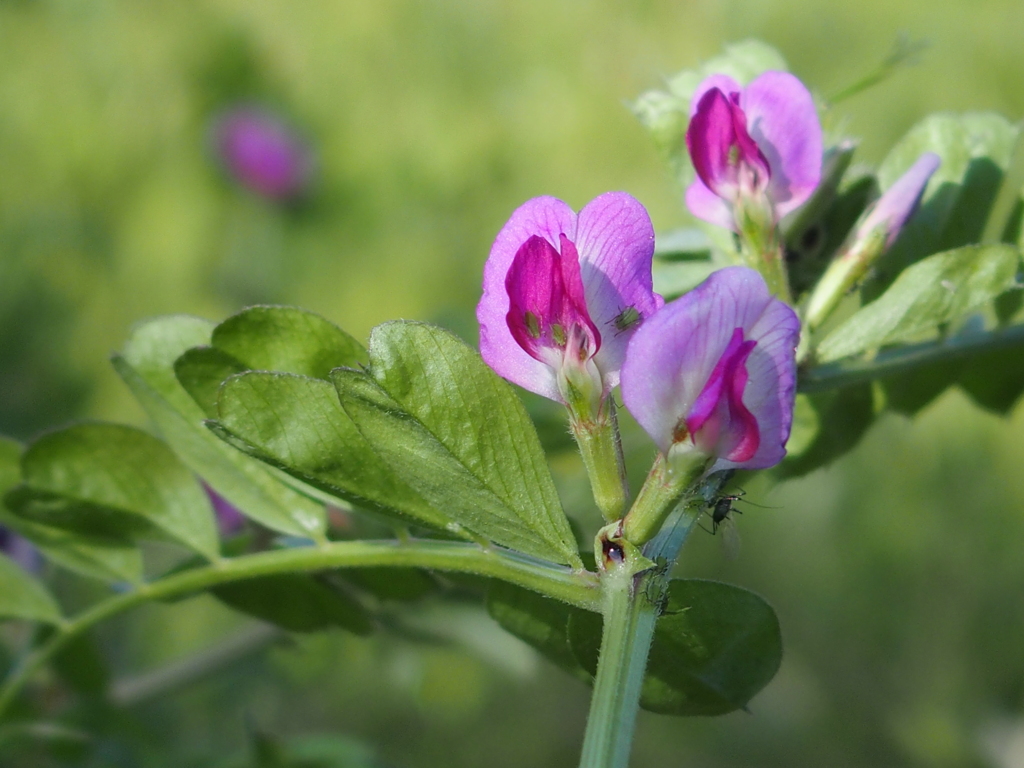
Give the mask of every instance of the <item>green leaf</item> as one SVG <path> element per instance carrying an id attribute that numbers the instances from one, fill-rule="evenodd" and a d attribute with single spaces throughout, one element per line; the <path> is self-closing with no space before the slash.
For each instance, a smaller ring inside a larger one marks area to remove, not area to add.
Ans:
<path id="1" fill-rule="evenodd" d="M 695 261 L 655 261 L 652 267 L 654 290 L 661 295 L 668 301 L 678 297 L 691 290 L 709 277 L 712 272 L 720 268 L 720 265 L 711 260 Z"/>
<path id="2" fill-rule="evenodd" d="M 141 584 L 143 580 L 143 561 L 140 551 L 133 543 L 122 538 L 92 535 L 55 526 L 47 525 L 5 512 L 0 512 L 0 524 L 12 530 L 32 542 L 48 560 L 71 571 L 109 583 L 126 582 Z"/>
<path id="3" fill-rule="evenodd" d="M 782 647 L 778 620 L 771 606 L 755 593 L 729 584 L 695 579 L 673 579 L 670 585 L 666 610 L 658 620 L 642 689 L 641 706 L 649 711 L 680 716 L 715 716 L 741 709 L 773 678 L 781 663 Z M 580 611 L 569 621 L 569 635 L 574 653 L 584 666 L 595 673 L 600 643 L 601 616 Z"/>
<path id="4" fill-rule="evenodd" d="M 331 370 L 337 367 L 354 367 L 366 361 L 366 352 L 358 342 L 339 328 L 317 314 L 293 307 L 277 306 L 254 306 L 246 309 L 222 322 L 212 333 L 212 346 L 240 361 L 253 370 L 284 372 L 317 378 L 327 379 Z"/>
<path id="5" fill-rule="evenodd" d="M 1007 414 L 1015 405 L 1024 391 L 1024 342 L 1013 347 L 972 355 L 957 366 L 958 374 L 957 380 L 962 389 L 980 406 L 999 414 Z"/>
<path id="6" fill-rule="evenodd" d="M 343 568 L 337 572 L 338 577 L 371 594 L 381 600 L 390 601 L 413 602 L 438 591 L 439 585 L 429 572 L 413 568 L 390 567 Z"/>
<path id="7" fill-rule="evenodd" d="M 873 175 L 862 175 L 843 180 L 834 175 L 826 182 L 830 185 L 819 187 L 812 201 L 795 213 L 799 218 L 786 230 L 786 264 L 792 290 L 798 296 L 814 287 L 844 242 L 863 212 L 878 193 L 877 181 Z M 853 149 L 848 147 L 833 147 L 826 154 L 826 165 L 833 153 L 833 175 L 845 171 L 845 163 L 849 162 Z"/>
<path id="8" fill-rule="evenodd" d="M 217 532 L 209 499 L 193 475 L 164 443 L 142 430 L 116 424 L 86 423 L 44 435 L 29 446 L 22 456 L 23 487 L 8 494 L 8 501 L 15 493 L 15 511 L 45 524 L 62 526 L 65 521 L 75 527 L 95 525 L 96 532 L 108 535 L 116 533 L 110 528 L 128 520 L 149 524 L 211 559 L 218 558 Z"/>
<path id="9" fill-rule="evenodd" d="M 444 510 L 464 528 L 502 545 L 543 558 L 576 565 L 580 563 L 572 532 L 559 500 L 537 434 L 523 406 L 509 385 L 497 376 L 473 350 L 447 331 L 427 325 L 400 321 L 377 326 L 370 338 L 370 374 L 341 370 L 333 374 L 342 405 L 376 452 L 435 508 Z"/>
<path id="10" fill-rule="evenodd" d="M 942 113 L 930 115 L 915 126 L 891 151 L 879 168 L 878 178 L 881 189 L 888 189 L 925 151 L 938 154 L 942 162 L 927 186 L 919 209 L 904 228 L 893 248 L 879 259 L 874 270 L 875 277 L 865 283 L 864 296 L 867 301 L 881 294 L 907 266 L 931 254 L 979 242 L 1008 165 L 1019 128 L 997 113 L 976 112 L 961 114 Z"/>
<path id="11" fill-rule="evenodd" d="M 19 442 L 0 435 L 0 497 L 21 482 L 21 472 L 20 461 L 23 448 Z"/>
<path id="12" fill-rule="evenodd" d="M 829 334 L 816 349 L 817 362 L 826 363 L 891 344 L 922 341 L 938 335 L 940 326 L 956 323 L 1014 286 L 1021 256 L 1015 247 L 1006 245 L 987 246 L 968 246 L 931 256 L 907 268 L 883 295 L 857 312 Z"/>
<path id="13" fill-rule="evenodd" d="M 335 627 L 340 627 L 356 634 L 365 635 L 373 632 L 372 618 L 358 601 L 318 577 L 307 574 L 294 573 L 260 577 L 221 585 L 209 590 L 220 600 L 233 608 L 294 632 L 313 632 Z"/>
<path id="14" fill-rule="evenodd" d="M 106 691 L 109 680 L 109 672 L 108 667 L 92 633 L 86 632 L 74 636 L 62 646 L 61 650 L 53 656 L 52 663 L 55 670 L 62 679 L 77 693 L 94 696 L 102 694 Z"/>
<path id="15" fill-rule="evenodd" d="M 189 349 L 174 361 L 173 370 L 178 381 L 208 418 L 217 418 L 217 399 L 220 386 L 229 377 L 249 370 L 246 365 L 222 350 L 208 346 L 197 346 Z"/>
<path id="16" fill-rule="evenodd" d="M 712 243 L 701 229 L 693 227 L 686 227 L 657 233 L 655 245 L 654 258 L 658 261 L 674 262 L 681 261 L 705 261 L 711 258 L 713 247 Z"/>
<path id="17" fill-rule="evenodd" d="M 492 580 L 487 595 L 487 608 L 489 613 L 505 630 L 529 644 L 564 671 L 588 684 L 592 683 L 593 673 L 584 668 L 573 653 L 569 640 L 569 621 L 576 613 L 587 613 L 580 609 L 520 587 L 498 580 Z M 601 623 L 598 616 L 596 644 L 600 644 Z"/>
<path id="18" fill-rule="evenodd" d="M 0 524 L 32 542 L 48 560 L 75 572 L 110 582 L 126 581 L 140 584 L 143 577 L 143 566 L 141 554 L 133 544 L 117 538 L 107 539 L 88 536 L 57 527 L 44 525 L 11 514 L 4 508 L 0 508 Z M 22 446 L 14 441 L 0 437 L 0 498 L 21 482 L 21 462 Z"/>
<path id="19" fill-rule="evenodd" d="M 0 554 L 0 619 L 22 619 L 53 624 L 59 624 L 63 620 L 59 606 L 44 586 L 13 561 L 5 555 Z"/>
<path id="20" fill-rule="evenodd" d="M 800 422 L 794 421 L 793 437 L 804 441 L 775 470 L 779 477 L 786 478 L 801 476 L 830 463 L 854 447 L 864 435 L 875 419 L 875 412 L 871 384 L 862 384 L 841 389 L 801 396 L 807 399 L 799 400 L 795 415 L 800 416 Z M 798 429 L 807 430 L 814 424 L 814 434 L 799 434 Z M 808 414 L 808 406 L 814 411 Z"/>
<path id="21" fill-rule="evenodd" d="M 396 472 L 378 457 L 340 406 L 336 392 L 330 384 L 318 379 L 283 373 L 250 372 L 229 379 L 222 385 L 218 402 L 219 420 L 210 426 L 223 438 L 253 456 L 334 497 L 348 501 L 374 512 L 431 527 L 445 529 L 452 522 L 398 478 Z"/>
<path id="22" fill-rule="evenodd" d="M 206 415 L 175 377 L 174 362 L 191 348 L 209 345 L 213 323 L 185 316 L 170 316 L 153 320 L 136 329 L 121 356 L 114 356 L 114 367 L 132 390 L 160 432 L 185 463 L 221 495 L 246 515 L 269 528 L 290 535 L 322 539 L 326 524 L 326 517 L 322 506 L 310 500 L 271 475 L 264 466 L 220 441 L 203 424 Z"/>

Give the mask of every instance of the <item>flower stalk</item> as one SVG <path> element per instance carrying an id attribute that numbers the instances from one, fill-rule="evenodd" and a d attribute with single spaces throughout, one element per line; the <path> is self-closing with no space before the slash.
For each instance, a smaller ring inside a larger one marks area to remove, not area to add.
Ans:
<path id="1" fill-rule="evenodd" d="M 599 419 L 589 421 L 570 418 L 570 428 L 579 448 L 590 481 L 595 502 L 606 521 L 611 522 L 620 519 L 625 512 L 629 497 L 629 492 L 614 402 L 608 397 Z"/>

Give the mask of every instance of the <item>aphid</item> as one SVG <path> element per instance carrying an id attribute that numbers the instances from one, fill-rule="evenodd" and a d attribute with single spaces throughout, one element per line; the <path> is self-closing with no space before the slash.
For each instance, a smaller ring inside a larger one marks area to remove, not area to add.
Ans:
<path id="1" fill-rule="evenodd" d="M 738 556 L 741 545 L 740 534 L 730 513 L 742 514 L 742 511 L 734 507 L 733 503 L 741 498 L 742 494 L 736 495 L 723 495 L 715 499 L 711 512 L 712 526 L 711 534 L 715 535 L 721 529 L 721 539 L 724 553 L 728 560 L 734 560 Z"/>
<path id="2" fill-rule="evenodd" d="M 733 507 L 733 503 L 741 498 L 745 494 L 741 493 L 736 495 L 723 495 L 714 500 L 713 505 L 713 510 L 711 514 L 712 520 L 712 534 L 714 535 L 720 527 L 724 526 L 729 520 L 729 516 L 732 511 L 742 515 L 742 511 Z"/>
<path id="3" fill-rule="evenodd" d="M 712 525 L 710 533 L 715 536 L 721 529 L 722 537 L 722 546 L 727 559 L 735 559 L 738 555 L 741 544 L 739 533 L 731 513 L 742 514 L 742 510 L 735 507 L 734 503 L 742 499 L 746 492 L 741 490 L 734 494 L 722 494 L 715 497 L 708 503 Z M 745 500 L 744 503 L 756 506 L 762 506 Z M 770 509 L 774 507 L 761 507 Z"/>
<path id="4" fill-rule="evenodd" d="M 617 329 L 617 335 L 630 329 L 639 324 L 642 318 L 638 310 L 634 306 L 630 305 L 625 308 L 609 322 Z"/>

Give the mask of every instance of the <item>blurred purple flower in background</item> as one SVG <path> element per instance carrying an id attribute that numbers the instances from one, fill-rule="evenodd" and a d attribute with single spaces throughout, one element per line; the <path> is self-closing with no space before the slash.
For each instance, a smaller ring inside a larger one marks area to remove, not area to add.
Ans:
<path id="1" fill-rule="evenodd" d="M 685 138 L 697 176 L 686 192 L 686 203 L 693 216 L 738 232 L 742 227 L 737 215 L 743 207 L 766 205 L 775 221 L 803 204 L 820 182 L 822 159 L 822 132 L 813 99 L 803 84 L 790 73 L 771 71 L 762 74 L 744 88 L 726 75 L 712 75 L 698 86 L 691 100 L 691 121 Z"/>
<path id="2" fill-rule="evenodd" d="M 203 481 L 203 486 L 212 504 L 216 517 L 218 529 L 222 538 L 227 538 L 237 533 L 245 526 L 246 518 L 241 511 Z"/>
<path id="3" fill-rule="evenodd" d="M 800 334 L 800 321 L 789 306 L 772 296 L 758 271 L 745 267 L 729 267 L 715 272 L 697 288 L 668 304 L 639 328 L 630 343 L 621 374 L 623 403 L 666 455 L 699 454 L 716 460 L 710 470 L 734 468 L 769 468 L 783 459 L 792 421 L 796 378 L 795 350 Z"/>
<path id="4" fill-rule="evenodd" d="M 249 105 L 233 107 L 222 114 L 213 124 L 213 138 L 217 153 L 226 170 L 241 184 L 255 193 L 272 200 L 281 201 L 297 198 L 305 189 L 311 176 L 312 160 L 309 149 L 281 118 L 265 109 Z"/>
<path id="5" fill-rule="evenodd" d="M 15 533 L 4 526 L 0 526 L 0 551 L 18 564 L 28 572 L 37 573 L 41 570 L 43 563 L 41 553 L 29 540 Z"/>

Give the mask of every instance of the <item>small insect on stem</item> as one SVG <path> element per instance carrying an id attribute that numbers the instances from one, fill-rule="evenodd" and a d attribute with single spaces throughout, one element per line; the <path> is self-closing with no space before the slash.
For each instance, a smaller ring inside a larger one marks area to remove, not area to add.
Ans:
<path id="1" fill-rule="evenodd" d="M 734 560 L 738 555 L 740 547 L 740 537 L 730 513 L 742 514 L 742 511 L 734 507 L 733 503 L 741 499 L 744 494 L 741 490 L 738 494 L 724 494 L 718 496 L 709 504 L 712 526 L 710 533 L 715 536 L 721 528 L 722 534 L 722 546 L 727 559 Z"/>
<path id="2" fill-rule="evenodd" d="M 630 305 L 619 311 L 621 312 L 608 322 L 616 328 L 616 336 L 634 327 L 639 324 L 642 318 L 638 310 L 634 306 Z"/>
<path id="3" fill-rule="evenodd" d="M 724 495 L 719 497 L 714 501 L 712 513 L 712 529 L 711 533 L 714 535 L 720 527 L 724 525 L 732 512 L 742 515 L 742 511 L 733 507 L 733 503 L 741 498 L 743 494 L 736 495 Z"/>
<path id="4" fill-rule="evenodd" d="M 744 491 L 740 490 L 733 494 L 721 494 L 716 496 L 707 503 L 712 525 L 710 532 L 714 536 L 721 528 L 722 536 L 722 546 L 727 558 L 731 560 L 737 557 L 740 547 L 740 537 L 731 513 L 742 514 L 742 510 L 735 507 L 734 503 L 742 499 L 745 495 Z M 768 509 L 775 509 L 744 500 L 745 504 Z"/>

